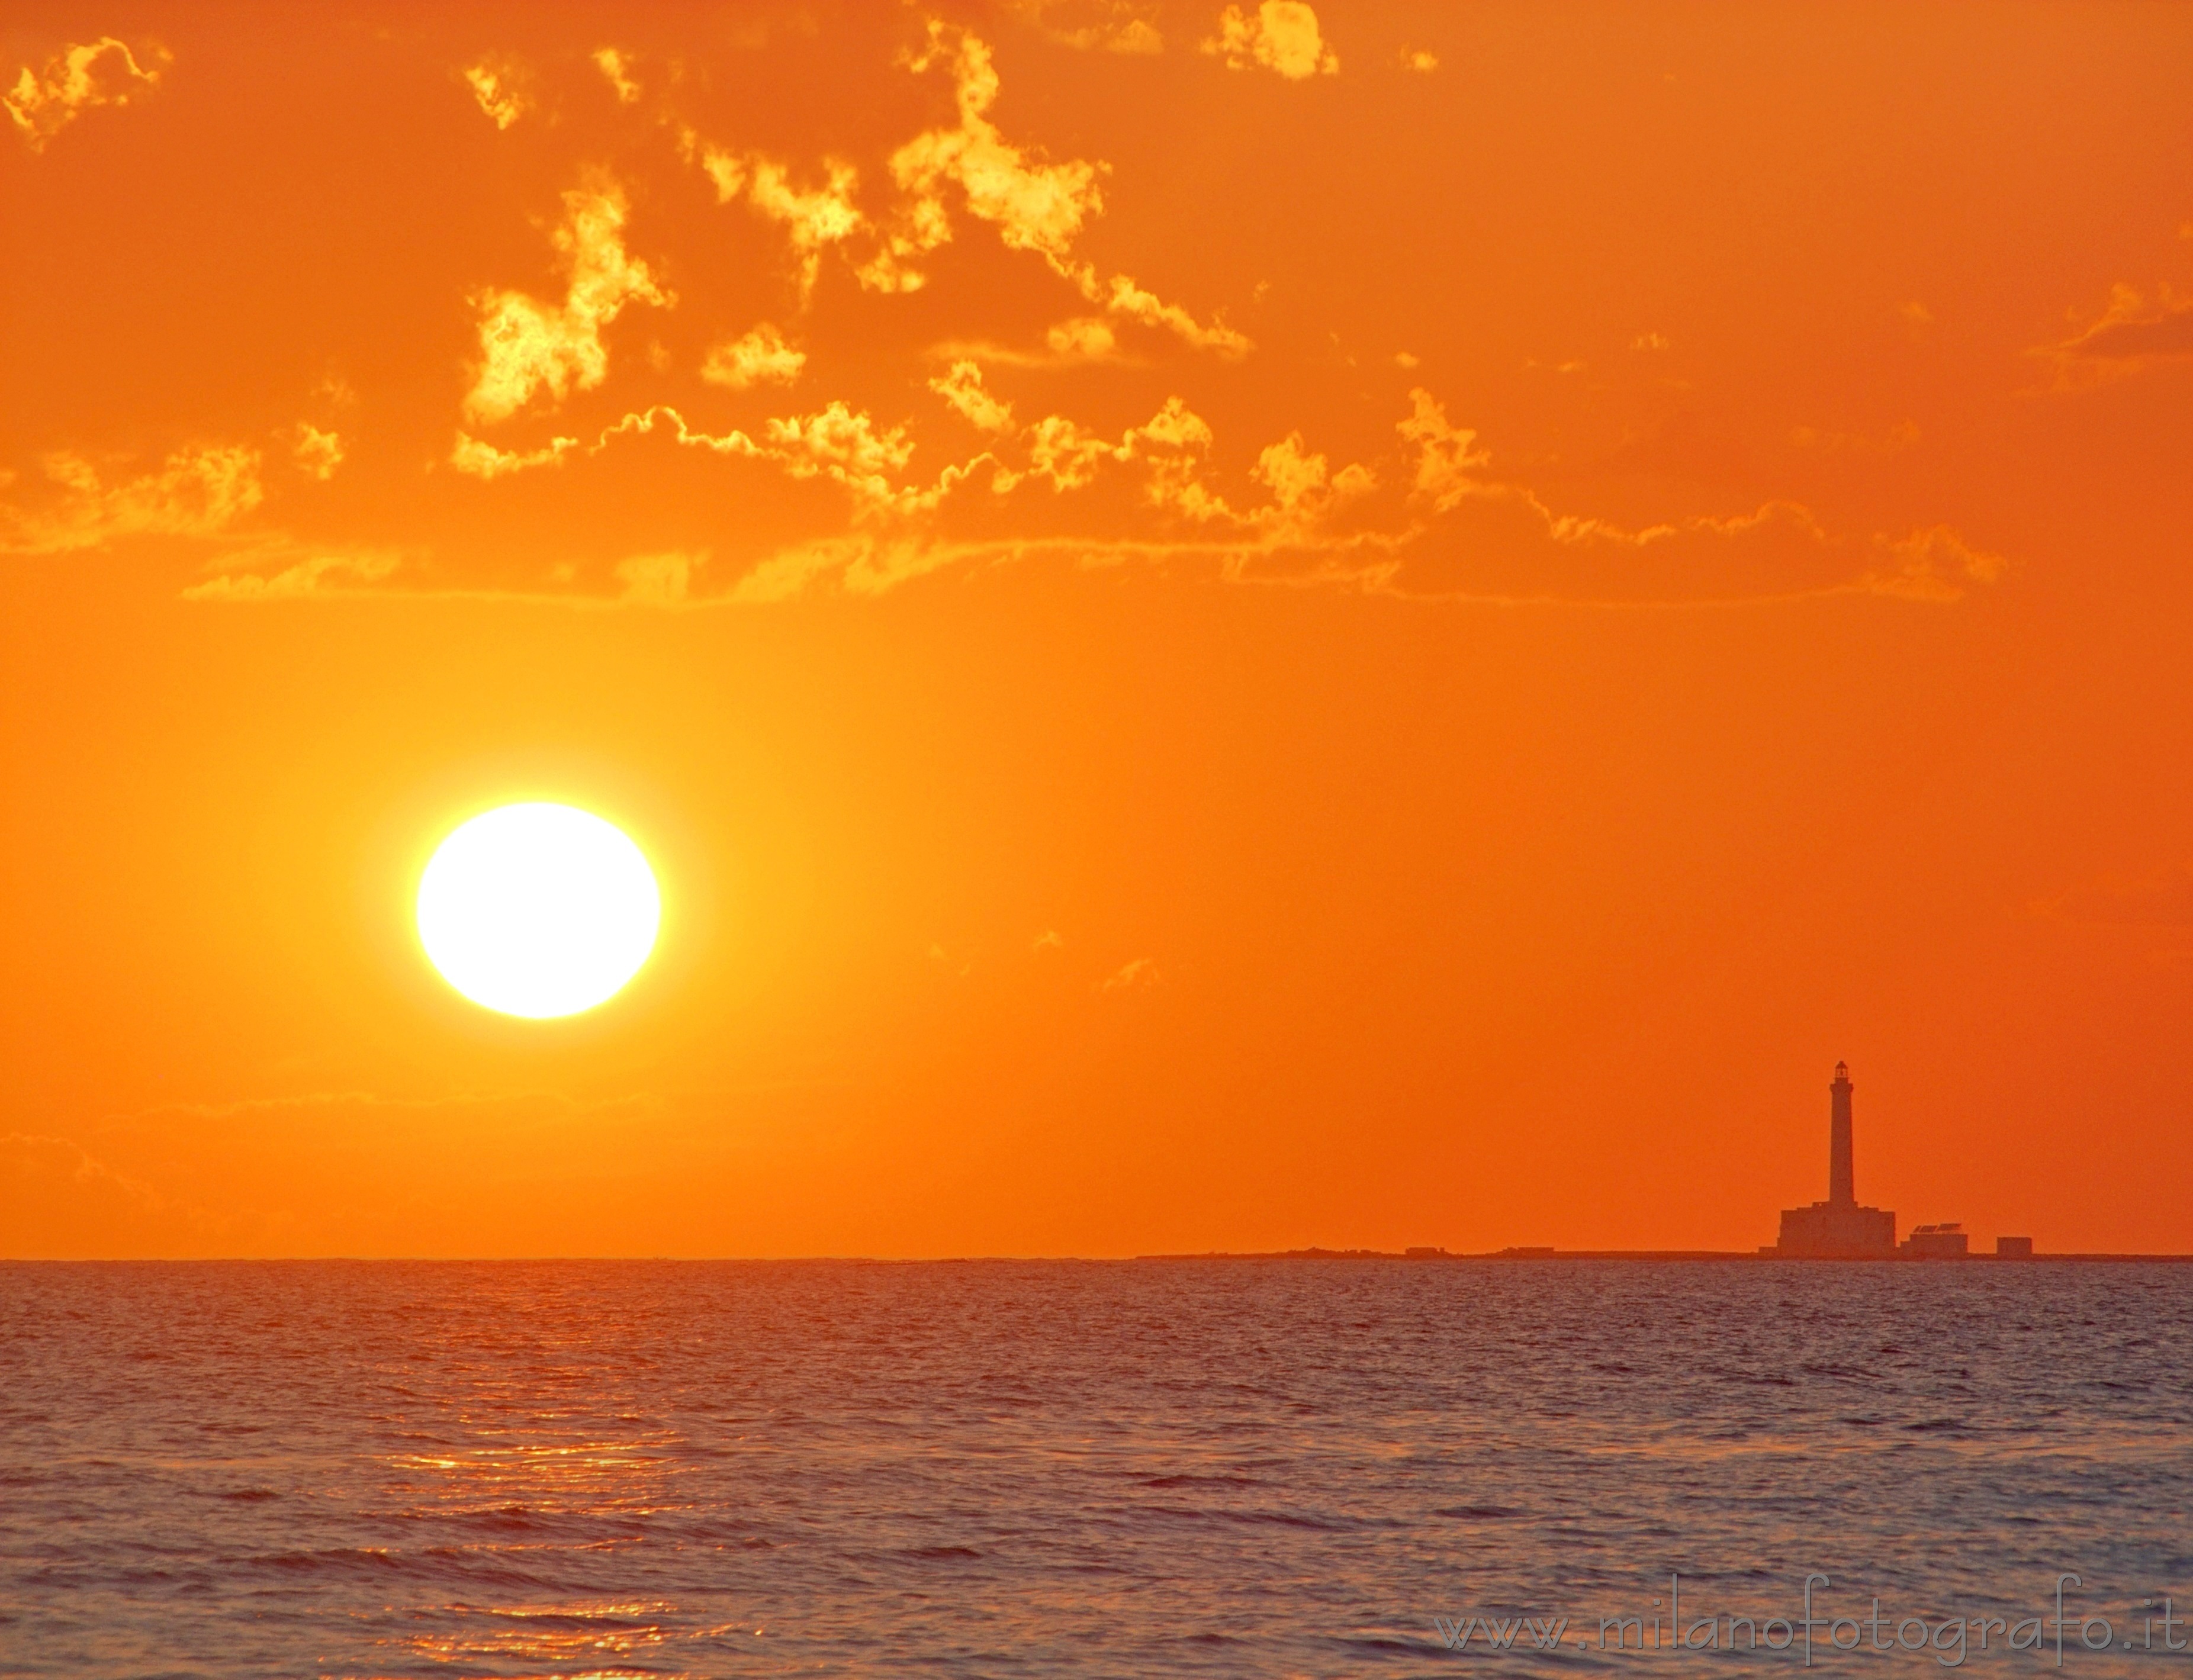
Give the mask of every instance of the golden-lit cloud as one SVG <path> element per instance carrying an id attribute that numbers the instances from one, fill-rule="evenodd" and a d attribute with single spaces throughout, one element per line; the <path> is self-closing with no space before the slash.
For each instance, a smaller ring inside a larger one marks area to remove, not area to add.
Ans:
<path id="1" fill-rule="evenodd" d="M 540 447 L 529 450 L 504 449 L 460 431 L 449 458 L 449 464 L 462 473 L 487 481 L 537 467 L 553 465 L 579 446 L 577 438 L 558 436 Z"/>
<path id="2" fill-rule="evenodd" d="M 1438 511 L 1447 511 L 1479 485 L 1474 472 L 1489 464 L 1490 455 L 1475 447 L 1475 431 L 1451 426 L 1443 406 L 1427 391 L 1418 386 L 1409 392 L 1412 410 L 1395 428 L 1415 453 L 1412 482 L 1413 494 Z"/>
<path id="3" fill-rule="evenodd" d="M 533 107 L 531 97 L 520 87 L 521 75 L 512 65 L 485 60 L 467 68 L 462 74 L 481 110 L 501 129 L 507 129 Z"/>
<path id="4" fill-rule="evenodd" d="M 1046 415 L 1023 432 L 1028 474 L 1046 481 L 1055 492 L 1075 491 L 1094 483 L 1103 463 L 1138 464 L 1145 471 L 1141 499 L 1145 506 L 1185 516 L 1200 523 L 1231 513 L 1226 504 L 1204 483 L 1206 459 L 1215 437 L 1211 426 L 1174 395 L 1145 424 L 1128 428 L 1115 443 L 1061 414 Z M 1017 483 L 1021 474 L 1007 471 L 1000 488 Z"/>
<path id="5" fill-rule="evenodd" d="M 918 291 L 928 283 L 925 260 L 953 237 L 953 205 L 993 229 L 1005 249 L 1037 254 L 1090 305 L 1229 357 L 1251 348 L 1247 337 L 1221 322 L 1202 322 L 1184 306 L 1165 301 L 1127 275 L 1105 273 L 1075 253 L 1075 242 L 1103 207 L 1102 181 L 1109 166 L 1084 159 L 1051 160 L 1005 136 L 991 115 L 1002 89 L 988 43 L 970 31 L 930 20 L 921 49 L 902 56 L 903 68 L 919 76 L 942 66 L 950 71 L 957 122 L 923 131 L 892 151 L 886 167 L 896 197 L 874 214 L 861 208 L 861 173 L 850 161 L 827 153 L 811 168 L 708 140 L 689 124 L 679 127 L 680 154 L 709 176 L 720 204 L 740 200 L 783 231 L 794 256 L 803 306 L 812 301 L 826 251 L 843 251 L 863 290 L 886 294 Z M 1096 340 L 1084 329 L 1066 355 L 1093 347 Z M 1114 343 L 1108 326 L 1099 354 L 1108 354 Z"/>
<path id="6" fill-rule="evenodd" d="M 1400 61 L 1404 67 L 1414 72 L 1429 74 L 1438 68 L 1440 61 L 1436 54 L 1429 49 L 1404 48 L 1400 54 Z"/>
<path id="7" fill-rule="evenodd" d="M 339 434 L 301 421 L 292 430 L 292 460 L 301 471 L 317 481 L 324 482 L 332 477 L 344 458 L 343 443 Z"/>
<path id="8" fill-rule="evenodd" d="M 891 175 L 903 196 L 884 249 L 864 271 L 864 277 L 906 287 L 912 264 L 953 237 L 945 190 L 955 187 L 969 215 L 992 226 L 1006 248 L 1038 254 L 1091 304 L 1173 333 L 1191 345 L 1237 356 L 1251 347 L 1245 336 L 1222 323 L 1202 323 L 1183 307 L 1165 302 L 1125 275 L 1103 276 L 1094 265 L 1074 255 L 1073 246 L 1089 220 L 1102 211 L 1101 181 L 1108 166 L 1084 160 L 1045 161 L 1006 139 L 989 115 L 1002 86 L 990 49 L 980 37 L 931 21 L 926 46 L 907 61 L 918 75 L 942 62 L 952 70 L 958 124 L 927 131 L 898 148 L 890 159 Z"/>
<path id="9" fill-rule="evenodd" d="M 0 504 L 0 551 L 41 553 L 91 548 L 133 536 L 204 537 L 220 534 L 261 505 L 265 497 L 260 452 L 243 445 L 204 445 L 178 449 L 156 471 L 111 483 L 94 461 L 78 453 L 56 452 L 41 462 L 49 494 L 30 508 L 10 503 Z"/>
<path id="10" fill-rule="evenodd" d="M 822 253 L 868 231 L 869 222 L 855 202 L 859 171 L 842 159 L 826 157 L 821 164 L 822 182 L 795 180 L 789 164 L 759 153 L 742 153 L 703 141 L 690 128 L 681 134 L 681 149 L 713 181 L 719 204 L 743 197 L 753 211 L 782 228 L 798 265 L 801 300 L 810 301 L 820 274 Z M 897 290 L 899 276 L 883 278 L 872 262 L 861 267 L 863 283 Z"/>
<path id="11" fill-rule="evenodd" d="M 847 239 L 865 226 L 865 220 L 851 201 L 858 173 L 849 164 L 835 159 L 824 160 L 825 180 L 820 186 L 795 186 L 786 165 L 759 157 L 747 168 L 747 200 L 758 213 L 782 226 L 799 264 L 803 298 L 810 296 L 818 278 L 822 250 Z M 724 178 L 718 176 L 720 194 Z"/>
<path id="12" fill-rule="evenodd" d="M 929 382 L 957 418 L 984 433 L 984 449 L 924 474 L 913 469 L 921 435 L 913 420 L 887 425 L 845 399 L 764 421 L 757 431 L 702 430 L 667 405 L 625 415 L 588 443 L 560 436 L 530 451 L 503 451 L 461 434 L 453 465 L 486 478 L 598 456 L 621 443 L 665 434 L 684 447 L 843 488 L 853 533 L 818 533 L 701 579 L 689 568 L 673 591 L 544 579 L 542 591 L 683 604 L 776 602 L 828 583 L 869 594 L 947 569 L 1061 557 L 1083 565 L 1149 563 L 1206 569 L 1236 582 L 1331 586 L 1428 598 L 1619 605 L 1724 602 L 1854 592 L 1945 604 L 2001 580 L 2007 562 L 1942 524 L 1895 535 L 1831 532 L 1804 506 L 1781 500 L 1732 514 L 1686 515 L 1640 526 L 1560 511 L 1534 489 L 1495 472 L 1492 453 L 1428 389 L 1412 389 L 1390 456 L 1337 466 L 1298 429 L 1257 449 L 1245 466 L 1222 471 L 1216 429 L 1176 393 L 1145 421 L 1111 434 L 1062 411 L 1021 425 L 971 360 L 960 360 Z M 958 534 L 959 497 L 971 491 L 1011 522 L 1011 534 Z M 1082 528 L 1070 508 L 1093 497 L 1111 528 L 1106 535 Z"/>
<path id="13" fill-rule="evenodd" d="M 707 561 L 707 554 L 673 551 L 629 557 L 618 563 L 612 570 L 621 588 L 620 601 L 638 605 L 673 606 L 682 604 L 688 599 L 692 576 Z"/>
<path id="14" fill-rule="evenodd" d="M 1260 529 L 1290 540 L 1311 540 L 1346 505 L 1369 494 L 1376 487 L 1376 475 L 1360 464 L 1352 464 L 1335 474 L 1330 471 L 1326 455 L 1306 450 L 1302 434 L 1298 431 L 1261 451 L 1251 477 L 1270 494 L 1270 502 L 1256 511 L 1252 517 Z"/>
<path id="15" fill-rule="evenodd" d="M 393 551 L 316 550 L 283 539 L 269 542 L 258 551 L 229 556 L 216 563 L 216 574 L 180 591 L 184 600 L 221 603 L 254 603 L 294 601 L 357 593 L 388 580 L 402 563 Z"/>
<path id="16" fill-rule="evenodd" d="M 2156 364 L 2193 358 L 2193 297 L 2182 296 L 2166 283 L 2151 294 L 2121 282 L 2113 287 L 2109 302 L 2100 314 L 2069 338 L 2035 351 L 2054 364 L 2057 385 L 2067 388 L 2104 382 L 2137 374 Z"/>
<path id="17" fill-rule="evenodd" d="M 636 103 L 643 91 L 631 73 L 632 67 L 628 56 L 616 47 L 605 46 L 593 52 L 592 59 L 610 86 L 620 103 L 628 105 Z"/>
<path id="18" fill-rule="evenodd" d="M 475 294 L 480 354 L 464 404 L 465 416 L 474 423 L 492 423 L 511 416 L 543 393 L 558 403 L 571 391 L 597 387 L 607 375 L 608 358 L 601 332 L 633 300 L 668 308 L 675 300 L 656 279 L 646 261 L 628 254 L 622 238 L 627 208 L 624 193 L 612 183 L 575 189 L 564 193 L 565 218 L 552 234 L 552 242 L 570 277 L 562 303 L 553 306 L 513 289 L 485 289 Z"/>
<path id="19" fill-rule="evenodd" d="M 956 361 L 944 375 L 929 380 L 930 388 L 943 397 L 952 409 L 980 430 L 989 432 L 1005 432 L 1015 429 L 1011 405 L 997 398 L 984 387 L 981 367 L 972 360 Z"/>
<path id="20" fill-rule="evenodd" d="M 172 55 L 157 43 L 147 48 L 143 63 L 126 43 L 112 37 L 103 37 L 93 43 L 71 45 L 49 60 L 42 74 L 26 65 L 0 100 L 15 129 L 33 152 L 43 151 L 51 140 L 85 111 L 105 106 L 123 106 L 157 86 Z"/>
<path id="21" fill-rule="evenodd" d="M 770 419 L 764 423 L 768 450 L 794 478 L 826 474 L 852 491 L 856 508 L 887 505 L 897 498 L 891 479 L 906 467 L 914 447 L 902 426 L 879 431 L 870 414 L 835 399 L 821 410 L 808 414 Z"/>
<path id="22" fill-rule="evenodd" d="M 1007 248 L 1038 253 L 1062 269 L 1086 220 L 1102 209 L 1099 182 L 1105 167 L 1075 158 L 1061 163 L 1042 162 L 1005 139 L 989 115 L 1002 87 L 988 45 L 970 32 L 953 32 L 932 21 L 927 46 L 908 62 L 917 75 L 943 61 L 952 71 L 959 121 L 955 126 L 929 130 L 901 146 L 891 157 L 890 171 L 900 190 L 912 197 L 892 247 L 902 257 L 923 254 L 951 237 L 943 191 L 948 185 L 959 188 L 968 214 L 993 226 Z"/>
<path id="23" fill-rule="evenodd" d="M 1113 327 L 1102 318 L 1079 315 L 1047 328 L 1041 348 L 980 339 L 948 340 L 932 346 L 930 352 L 936 359 L 949 361 L 971 359 L 985 363 L 1016 368 L 1060 369 L 1088 364 L 1125 360 Z"/>
<path id="24" fill-rule="evenodd" d="M 764 385 L 789 385 L 796 381 L 807 359 L 804 352 L 788 344 L 779 329 L 772 324 L 764 322 L 736 340 L 711 346 L 701 367 L 704 380 L 734 390 L 744 390 Z"/>
<path id="25" fill-rule="evenodd" d="M 1261 0 L 1252 14 L 1238 5 L 1228 4 L 1217 20 L 1217 35 L 1201 43 L 1203 52 L 1220 56 L 1230 69 L 1240 70 L 1261 65 L 1292 81 L 1338 73 L 1338 57 L 1322 39 L 1316 13 L 1304 0 Z"/>

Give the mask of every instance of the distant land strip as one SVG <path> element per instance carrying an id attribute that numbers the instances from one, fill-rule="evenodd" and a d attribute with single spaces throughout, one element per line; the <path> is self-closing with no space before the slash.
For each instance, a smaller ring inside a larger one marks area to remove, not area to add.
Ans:
<path id="1" fill-rule="evenodd" d="M 1847 1257 L 1795 1256 L 1738 1250 L 1656 1249 L 1565 1249 L 1532 1246 L 1481 1252 L 1452 1252 L 1438 1249 L 1414 1249 L 1400 1252 L 1364 1249 L 1305 1248 L 1282 1251 L 1160 1254 L 1136 1256 L 1147 1261 L 1318 1260 L 1429 1262 L 1459 1260 L 1621 1260 L 1624 1261 L 1864 1263 L 2030 1265 L 2039 1262 L 2193 1264 L 2193 1254 L 2145 1253 L 2035 1253 L 2029 1255 L 2003 1256 L 1984 1252 L 1963 1254 L 1915 1254 L 1898 1253 Z"/>

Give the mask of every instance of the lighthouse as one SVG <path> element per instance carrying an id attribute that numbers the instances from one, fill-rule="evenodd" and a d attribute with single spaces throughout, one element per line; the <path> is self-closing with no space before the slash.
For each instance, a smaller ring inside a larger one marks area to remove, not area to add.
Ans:
<path id="1" fill-rule="evenodd" d="M 1830 1149 L 1828 1201 L 1832 1205 L 1841 1207 L 1855 1206 L 1852 1134 L 1852 1087 L 1847 1063 L 1838 1061 L 1829 1089 L 1831 1099 Z"/>
<path id="2" fill-rule="evenodd" d="M 1852 1131 L 1852 1085 L 1847 1064 L 1838 1061 L 1830 1086 L 1830 1123 L 1828 1199 L 1781 1212 L 1779 1240 L 1771 1252 L 1780 1255 L 1819 1258 L 1864 1258 L 1891 1255 L 1896 1250 L 1894 1212 L 1860 1206 L 1855 1197 Z"/>

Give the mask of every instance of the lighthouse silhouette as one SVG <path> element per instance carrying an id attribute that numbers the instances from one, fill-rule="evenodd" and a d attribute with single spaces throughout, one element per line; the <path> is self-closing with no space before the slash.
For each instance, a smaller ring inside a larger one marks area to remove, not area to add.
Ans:
<path id="1" fill-rule="evenodd" d="M 1829 1203 L 1833 1207 L 1855 1206 L 1852 1127 L 1852 1087 L 1847 1064 L 1838 1061 L 1830 1087 L 1831 1112 Z"/>
<path id="2" fill-rule="evenodd" d="M 1893 1254 L 1896 1247 L 1894 1212 L 1858 1205 L 1855 1197 L 1852 1130 L 1852 1085 L 1847 1064 L 1838 1061 L 1830 1086 L 1830 1126 L 1828 1199 L 1781 1212 L 1779 1239 L 1771 1252 L 1781 1255 L 1814 1258 L 1865 1258 Z"/>

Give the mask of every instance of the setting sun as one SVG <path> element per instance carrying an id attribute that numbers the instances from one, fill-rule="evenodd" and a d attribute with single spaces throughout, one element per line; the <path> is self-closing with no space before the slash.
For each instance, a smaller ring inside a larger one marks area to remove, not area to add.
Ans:
<path id="1" fill-rule="evenodd" d="M 443 841 L 422 875 L 416 903 L 421 941 L 434 967 L 462 996 L 499 1013 L 534 1019 L 562 1017 L 593 1008 L 617 993 L 644 963 L 654 946 L 660 918 L 660 897 L 654 877 L 641 850 L 616 826 L 585 811 L 556 803 L 532 803 L 501 807 L 461 825 Z"/>

